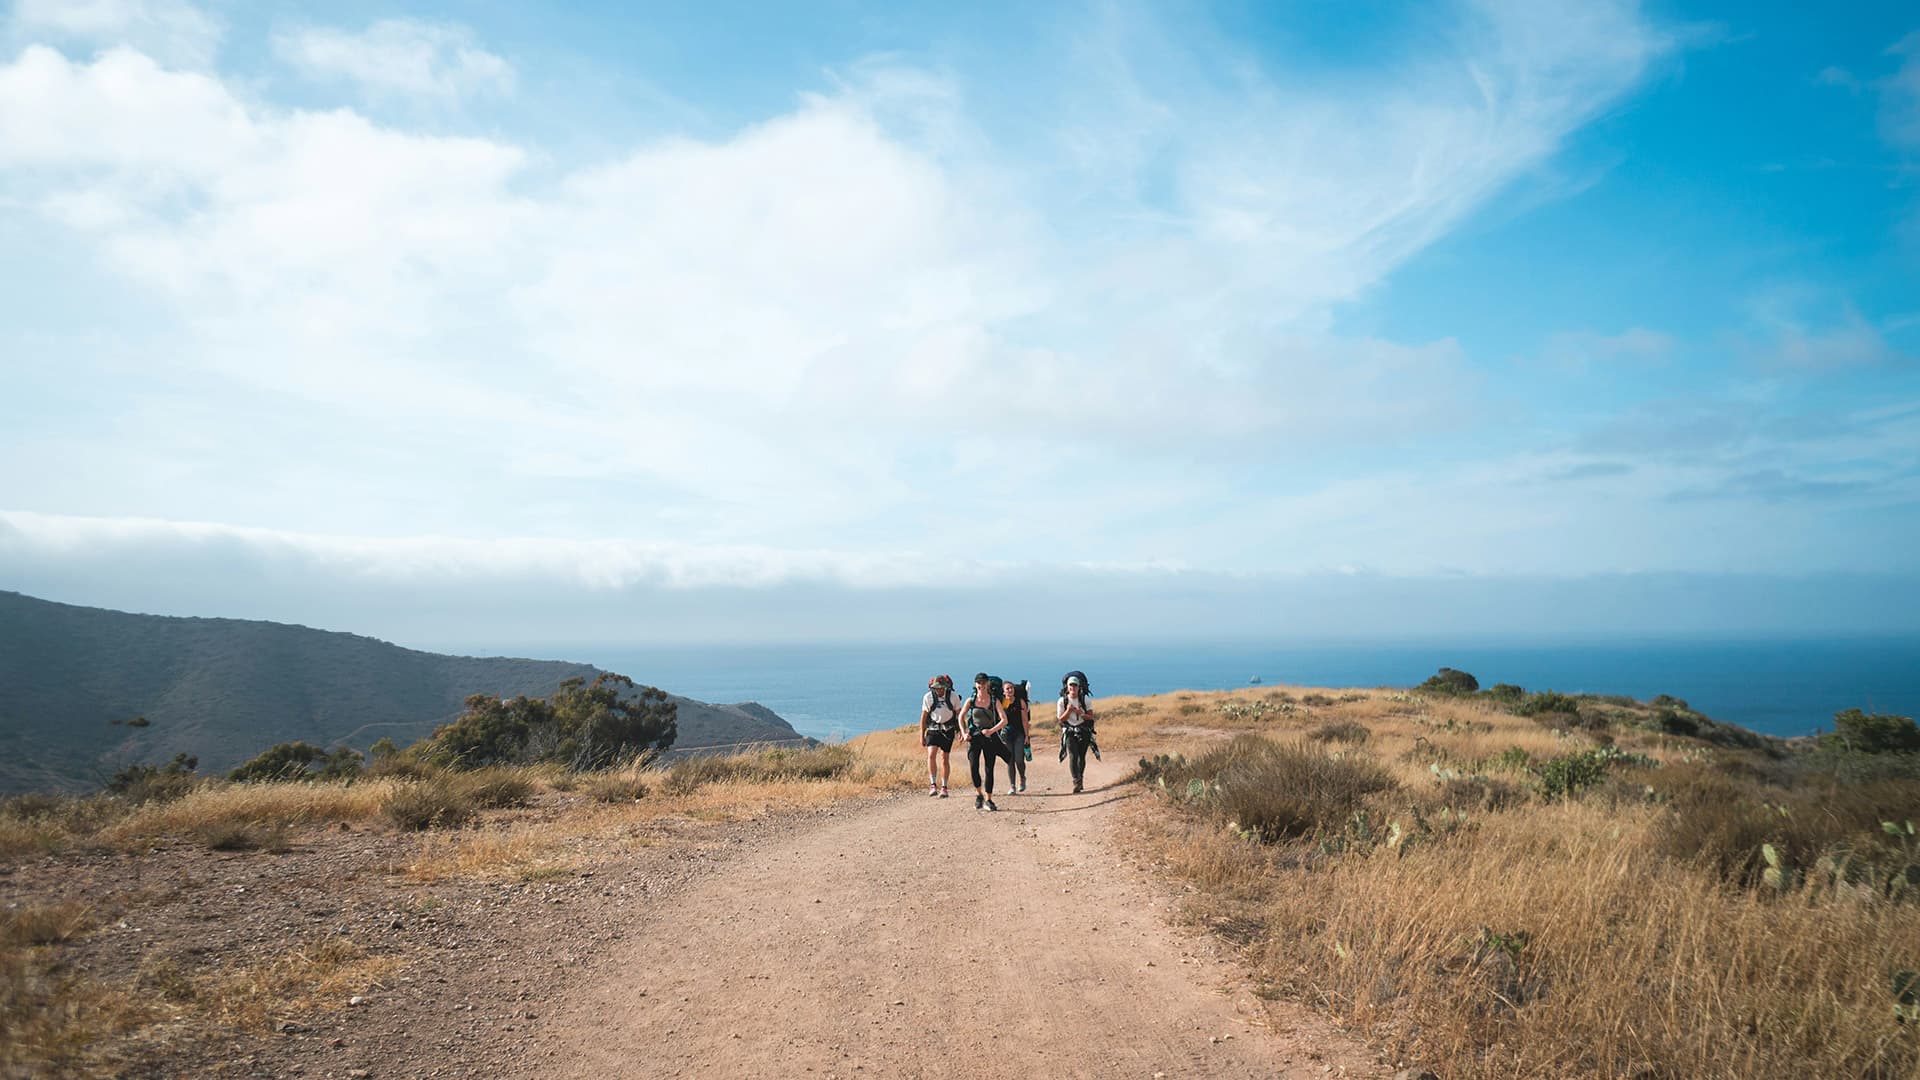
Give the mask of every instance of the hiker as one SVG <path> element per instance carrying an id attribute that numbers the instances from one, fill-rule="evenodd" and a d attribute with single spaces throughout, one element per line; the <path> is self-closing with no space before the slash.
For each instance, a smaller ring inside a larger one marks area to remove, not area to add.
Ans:
<path id="1" fill-rule="evenodd" d="M 1027 681 L 1004 680 L 1001 704 L 1009 723 L 1001 734 L 1008 751 L 1008 793 L 1017 793 L 1027 791 L 1027 761 L 1031 759 L 1031 708 Z"/>
<path id="2" fill-rule="evenodd" d="M 971 778 L 976 790 L 976 809 L 998 810 L 992 799 L 995 761 L 1005 754 L 1005 745 L 998 736 L 1009 722 L 992 684 L 995 680 L 986 673 L 976 674 L 973 696 L 965 707 L 966 731 L 962 738 L 968 742 L 968 758 Z M 982 785 L 982 759 L 986 776 Z"/>
<path id="3" fill-rule="evenodd" d="M 921 742 L 926 749 L 929 781 L 929 797 L 947 797 L 952 743 L 958 728 L 959 712 L 953 697 L 954 686 L 950 675 L 940 674 L 929 679 L 920 716 Z"/>
<path id="4" fill-rule="evenodd" d="M 1072 670 L 1063 679 L 1056 715 L 1062 728 L 1060 758 L 1071 758 L 1070 765 L 1074 793 L 1083 792 L 1086 754 L 1091 747 L 1097 758 L 1099 753 L 1095 740 L 1094 714 L 1089 701 L 1088 681 L 1082 672 Z"/>

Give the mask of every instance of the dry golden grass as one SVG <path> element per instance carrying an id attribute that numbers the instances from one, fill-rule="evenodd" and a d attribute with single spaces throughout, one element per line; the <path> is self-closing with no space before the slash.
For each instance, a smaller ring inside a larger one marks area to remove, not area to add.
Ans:
<path id="1" fill-rule="evenodd" d="M 156 836 L 189 835 L 223 824 L 238 822 L 271 826 L 366 821 L 379 813 L 383 801 L 402 786 L 402 781 L 375 780 L 346 783 L 235 784 L 202 788 L 174 802 L 150 804 L 133 809 L 126 816 L 101 829 L 94 838 L 103 845 L 125 847 Z"/>
<path id="2" fill-rule="evenodd" d="M 1137 820 L 1147 847 L 1173 875 L 1198 887 L 1189 914 L 1245 944 L 1250 965 L 1277 992 L 1307 1000 L 1358 1026 L 1391 1055 L 1453 1077 L 1820 1077 L 1920 1075 L 1920 1032 L 1896 1019 L 1893 981 L 1898 971 L 1920 967 L 1920 905 L 1887 900 L 1875 887 L 1821 888 L 1813 874 L 1783 890 L 1738 887 L 1710 864 L 1660 854 L 1679 804 L 1642 795 L 1642 777 L 1683 785 L 1714 755 L 1693 742 L 1629 728 L 1558 733 L 1480 702 L 1377 691 L 1320 693 L 1336 703 L 1301 709 L 1306 693 L 1292 689 L 1293 712 L 1222 716 L 1221 730 L 1257 730 L 1286 742 L 1332 721 L 1367 727 L 1365 748 L 1322 741 L 1317 752 L 1369 754 L 1390 767 L 1403 789 L 1370 797 L 1371 843 L 1329 833 L 1290 843 L 1258 845 L 1221 826 L 1215 813 L 1149 811 Z M 1454 781 L 1433 767 L 1519 784 L 1526 776 L 1498 763 L 1515 746 L 1537 761 L 1592 747 L 1603 737 L 1675 768 L 1631 771 L 1632 780 L 1549 803 L 1536 798 L 1502 811 L 1476 810 L 1423 834 Z M 1195 753 L 1213 744 L 1195 729 L 1204 714 L 1148 699 L 1129 737 L 1154 743 L 1154 731 L 1182 733 Z M 1259 701 L 1273 690 L 1211 695 L 1214 705 Z M 1384 844 L 1378 829 L 1398 821 L 1412 840 Z M 1171 794 L 1156 805 L 1182 807 Z"/>
<path id="3" fill-rule="evenodd" d="M 176 1021 L 191 1017 L 195 1024 L 253 1033 L 269 1032 L 280 1018 L 337 1010 L 346 1005 L 352 995 L 385 986 L 383 980 L 401 965 L 398 957 L 370 955 L 345 937 L 320 936 L 294 944 L 285 951 L 261 962 L 206 972 L 187 972 L 170 958 L 148 960 L 137 974 L 134 993 L 150 1003 L 150 1014 L 163 1010 Z"/>

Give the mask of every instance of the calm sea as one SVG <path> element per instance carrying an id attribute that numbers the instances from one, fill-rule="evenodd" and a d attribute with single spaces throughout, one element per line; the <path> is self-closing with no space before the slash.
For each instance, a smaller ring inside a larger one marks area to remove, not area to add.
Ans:
<path id="1" fill-rule="evenodd" d="M 1831 724 L 1832 713 L 1850 707 L 1920 717 L 1920 638 L 1803 641 L 1567 644 L 1524 646 L 1470 644 L 1069 646 L 1033 645 L 806 644 L 798 645 L 542 648 L 536 654 L 594 664 L 696 699 L 717 702 L 758 701 L 783 715 L 802 733 L 830 741 L 914 721 L 928 675 L 944 671 L 963 683 L 979 670 L 1033 681 L 1039 697 L 1051 697 L 1066 669 L 1083 669 L 1098 696 L 1245 687 L 1252 681 L 1340 687 L 1411 686 L 1445 665 L 1472 672 L 1484 686 L 1507 681 L 1535 690 L 1624 694 L 1644 699 L 1663 692 L 1687 700 L 1697 711 L 1773 735 L 1802 735 Z"/>

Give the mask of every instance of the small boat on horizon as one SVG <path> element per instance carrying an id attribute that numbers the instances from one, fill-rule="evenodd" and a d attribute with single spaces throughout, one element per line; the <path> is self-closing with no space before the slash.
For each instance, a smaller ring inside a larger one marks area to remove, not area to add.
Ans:
<path id="1" fill-rule="evenodd" d="M 1258 685 L 1262 683 L 1262 678 L 1256 675 L 1251 677 L 1248 681 L 1248 685 Z"/>

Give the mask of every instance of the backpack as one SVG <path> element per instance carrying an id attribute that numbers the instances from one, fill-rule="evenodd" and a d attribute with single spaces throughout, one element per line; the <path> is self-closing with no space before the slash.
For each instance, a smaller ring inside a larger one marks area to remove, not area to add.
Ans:
<path id="1" fill-rule="evenodd" d="M 1082 694 L 1090 696 L 1091 692 L 1089 681 L 1083 672 L 1075 670 L 1067 673 L 1063 676 L 1061 686 L 1061 696 L 1065 697 L 1068 692 L 1069 680 L 1077 678 L 1080 684 Z"/>
<path id="2" fill-rule="evenodd" d="M 1004 695 L 1004 682 L 999 676 L 993 676 L 989 678 L 988 688 L 990 700 L 996 703 L 1000 702 Z"/>
<path id="3" fill-rule="evenodd" d="M 929 710 L 929 726 L 944 731 L 949 730 L 957 726 L 960 714 L 958 709 L 952 702 L 953 692 L 949 688 L 936 694 L 934 698 L 934 708 L 945 706 L 949 714 L 948 718 L 943 722 L 933 718 L 933 709 Z"/>

